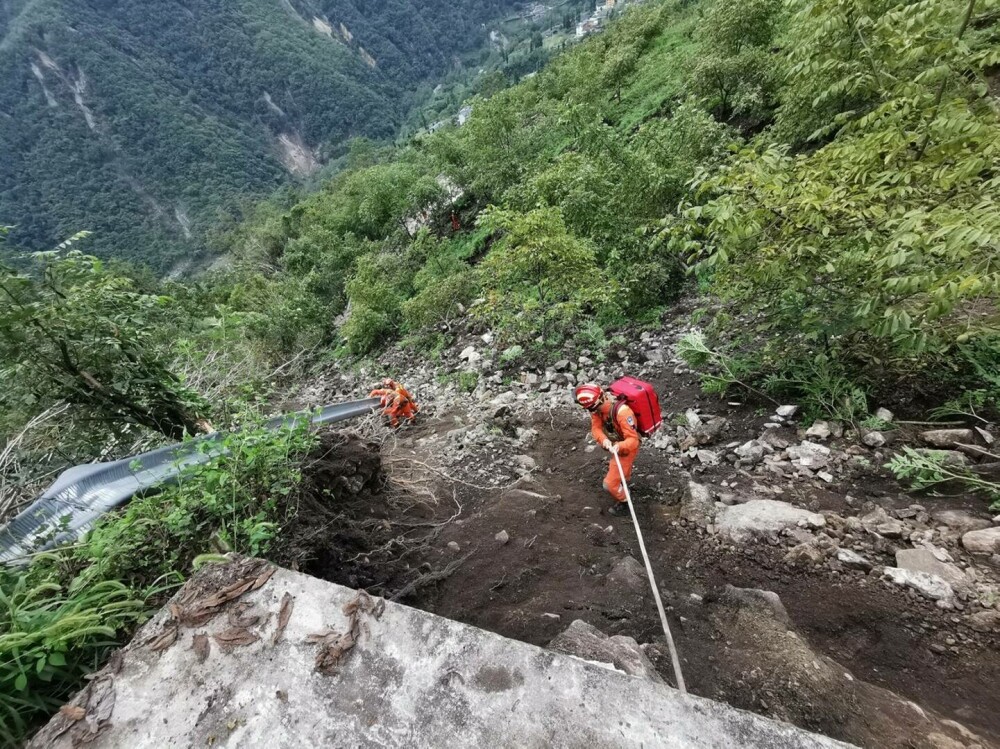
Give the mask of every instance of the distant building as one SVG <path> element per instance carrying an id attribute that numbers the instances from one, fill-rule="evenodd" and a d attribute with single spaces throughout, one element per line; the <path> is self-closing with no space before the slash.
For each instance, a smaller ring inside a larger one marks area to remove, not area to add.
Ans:
<path id="1" fill-rule="evenodd" d="M 457 117 L 457 124 L 462 127 L 470 118 L 474 108 L 470 105 L 464 105 L 459 111 Z"/>

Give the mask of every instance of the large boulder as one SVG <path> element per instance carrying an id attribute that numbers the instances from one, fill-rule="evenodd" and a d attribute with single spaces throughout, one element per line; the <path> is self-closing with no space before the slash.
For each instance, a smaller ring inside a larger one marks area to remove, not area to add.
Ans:
<path id="1" fill-rule="evenodd" d="M 935 601 L 939 608 L 952 609 L 955 605 L 955 592 L 951 585 L 941 577 L 923 572 L 907 570 L 897 567 L 886 567 L 883 571 L 883 575 L 895 584 L 912 589 L 922 596 Z"/>
<path id="2" fill-rule="evenodd" d="M 986 610 L 971 615 L 966 619 L 966 623 L 977 632 L 986 633 L 1000 632 L 1000 611 L 992 610 Z"/>
<path id="3" fill-rule="evenodd" d="M 775 536 L 783 530 L 795 527 L 800 524 L 811 527 L 824 527 L 825 519 L 822 515 L 776 500 L 754 499 L 742 504 L 724 507 L 716 516 L 716 529 L 719 534 L 735 542 L 740 543 L 757 538 Z"/>
<path id="4" fill-rule="evenodd" d="M 962 537 L 962 544 L 965 549 L 974 554 L 992 555 L 1000 552 L 1000 526 L 971 531 L 966 533 Z"/>
<path id="5" fill-rule="evenodd" d="M 973 590 L 971 582 L 957 565 L 947 563 L 940 560 L 929 550 L 923 548 L 915 549 L 904 549 L 896 551 L 896 564 L 898 568 L 916 572 L 921 572 L 936 576 L 945 580 L 957 591 L 968 593 Z"/>
<path id="6" fill-rule="evenodd" d="M 625 673 L 658 682 L 663 682 L 652 663 L 634 638 L 623 636 L 608 636 L 595 627 L 581 620 L 575 620 L 565 631 L 558 635 L 549 643 L 548 648 L 555 651 L 600 664 L 606 664 Z"/>

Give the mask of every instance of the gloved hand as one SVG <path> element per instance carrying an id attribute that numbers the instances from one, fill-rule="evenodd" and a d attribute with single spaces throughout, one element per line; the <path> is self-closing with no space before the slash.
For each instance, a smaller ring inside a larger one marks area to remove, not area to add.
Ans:
<path id="1" fill-rule="evenodd" d="M 610 439 L 605 438 L 601 444 L 601 447 L 605 450 L 610 452 L 613 448 L 613 444 Z"/>

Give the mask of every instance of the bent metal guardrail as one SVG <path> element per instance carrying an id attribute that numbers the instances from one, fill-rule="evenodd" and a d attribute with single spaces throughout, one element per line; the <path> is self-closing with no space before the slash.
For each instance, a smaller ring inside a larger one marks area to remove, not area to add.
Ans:
<path id="1" fill-rule="evenodd" d="M 78 540 L 104 513 L 123 504 L 135 495 L 178 479 L 186 468 L 207 462 L 225 452 L 221 434 L 213 433 L 176 445 L 171 445 L 133 457 L 112 462 L 81 465 L 65 470 L 41 496 L 0 531 L 0 564 L 25 564 L 30 555 Z M 301 412 L 269 420 L 264 426 L 271 429 L 294 425 L 307 418 L 315 425 L 335 423 L 365 415 L 379 405 L 379 399 L 372 398 L 325 407 L 317 412 Z"/>

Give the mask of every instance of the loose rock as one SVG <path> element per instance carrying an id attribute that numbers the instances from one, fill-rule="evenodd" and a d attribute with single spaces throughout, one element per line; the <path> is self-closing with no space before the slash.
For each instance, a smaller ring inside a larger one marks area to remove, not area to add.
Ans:
<path id="1" fill-rule="evenodd" d="M 817 421 L 805 431 L 806 436 L 812 439 L 825 440 L 831 436 L 831 427 L 827 421 Z"/>
<path id="2" fill-rule="evenodd" d="M 658 682 L 663 682 L 653 665 L 634 638 L 623 636 L 609 637 L 595 627 L 580 620 L 574 620 L 568 628 L 549 643 L 549 649 L 593 662 L 608 664 L 625 673 Z"/>
<path id="3" fill-rule="evenodd" d="M 837 550 L 836 559 L 847 567 L 862 570 L 866 572 L 870 571 L 873 567 L 872 563 L 852 550 L 842 548 Z"/>
<path id="4" fill-rule="evenodd" d="M 876 448 L 882 447 L 886 445 L 888 441 L 887 435 L 883 432 L 879 431 L 868 431 L 863 434 L 862 439 L 863 444 L 869 447 Z"/>
<path id="5" fill-rule="evenodd" d="M 687 486 L 687 490 L 681 500 L 681 505 L 679 513 L 680 518 L 697 524 L 703 527 L 713 522 L 715 515 L 715 507 L 710 490 L 707 486 L 690 481 Z"/>
<path id="6" fill-rule="evenodd" d="M 825 523 L 823 516 L 794 506 L 788 503 L 775 500 L 754 499 L 742 504 L 725 507 L 716 515 L 716 529 L 719 534 L 739 544 L 754 538 L 776 536 L 780 531 L 797 526 L 801 522 Z"/>
<path id="7" fill-rule="evenodd" d="M 627 556 L 617 561 L 607 576 L 607 580 L 616 586 L 621 587 L 635 594 L 644 594 L 648 588 L 648 583 L 644 566 L 631 556 Z"/>
<path id="8" fill-rule="evenodd" d="M 958 444 L 965 443 L 969 443 L 975 440 L 974 432 L 970 429 L 939 429 L 925 431 L 920 434 L 920 439 L 925 443 L 933 447 L 942 448 L 951 448 Z"/>
<path id="9" fill-rule="evenodd" d="M 814 541 L 808 541 L 797 545 L 790 550 L 785 556 L 783 561 L 790 564 L 800 566 L 814 566 L 822 563 L 826 557 L 826 552 Z"/>
<path id="10" fill-rule="evenodd" d="M 980 530 L 976 530 L 965 533 L 962 537 L 962 544 L 965 549 L 974 554 L 990 555 L 1000 553 L 1000 525 Z"/>
<path id="11" fill-rule="evenodd" d="M 967 592 L 971 592 L 971 582 L 956 565 L 946 563 L 938 559 L 930 550 L 922 549 L 905 549 L 896 551 L 896 563 L 898 568 L 935 575 L 947 581 L 955 590 Z"/>
<path id="12" fill-rule="evenodd" d="M 741 461 L 747 464 L 755 465 L 763 460 L 765 452 L 765 447 L 755 440 L 751 440 L 736 448 L 734 451 Z"/>
<path id="13" fill-rule="evenodd" d="M 700 463 L 706 466 L 717 466 L 720 462 L 721 458 L 716 452 L 709 450 L 703 449 L 697 451 L 696 456 Z"/>
<path id="14" fill-rule="evenodd" d="M 987 633 L 1000 632 L 1000 611 L 988 610 L 973 614 L 966 618 L 966 622 L 973 630 L 983 633 Z"/>
<path id="15" fill-rule="evenodd" d="M 984 518 L 979 518 L 966 511 L 960 510 L 943 510 L 933 513 L 932 517 L 936 523 L 946 526 L 951 529 L 960 533 L 967 533 L 971 531 L 980 530 L 991 527 L 990 522 Z"/>
<path id="16" fill-rule="evenodd" d="M 813 470 L 817 470 L 826 467 L 829 462 L 830 456 L 830 449 L 822 445 L 808 441 L 803 441 L 800 445 L 787 448 L 787 453 L 793 463 Z"/>
<path id="17" fill-rule="evenodd" d="M 939 608 L 950 609 L 955 607 L 955 594 L 950 584 L 945 580 L 937 576 L 923 572 L 907 570 L 896 567 L 886 567 L 882 574 L 896 584 L 913 589 L 924 597 L 936 601 Z"/>

